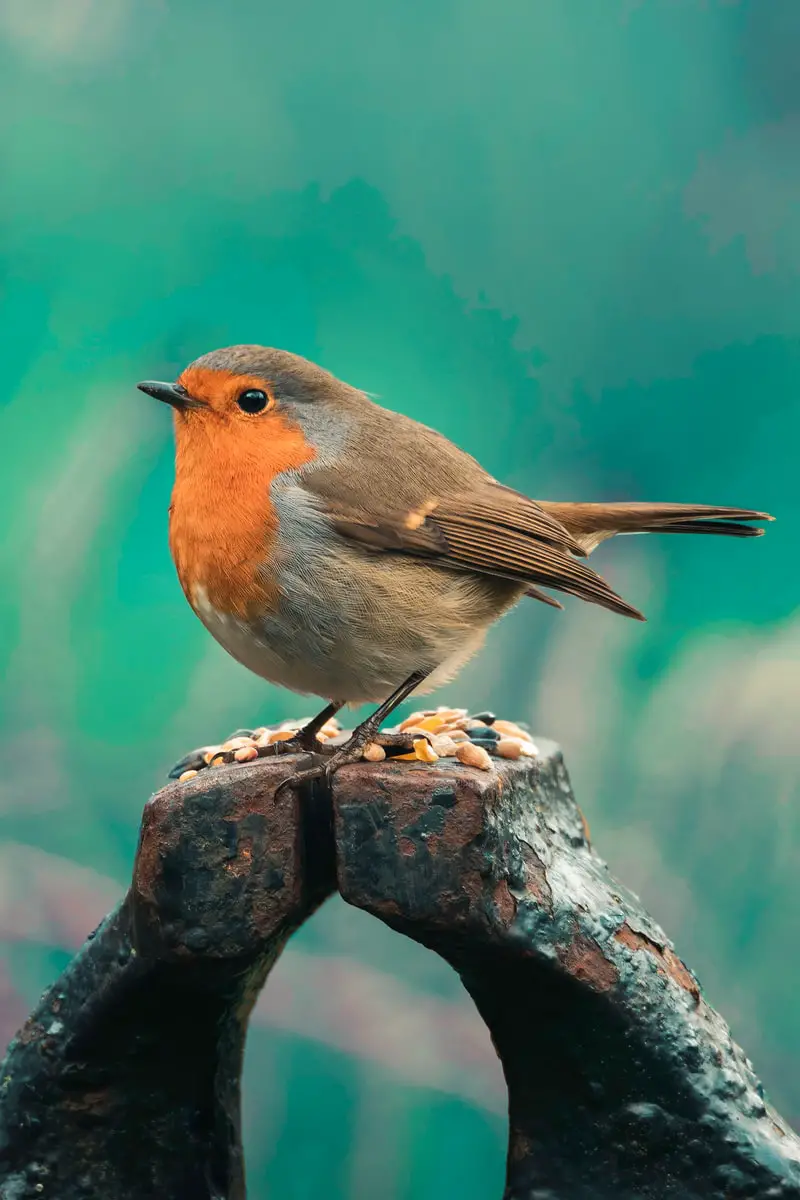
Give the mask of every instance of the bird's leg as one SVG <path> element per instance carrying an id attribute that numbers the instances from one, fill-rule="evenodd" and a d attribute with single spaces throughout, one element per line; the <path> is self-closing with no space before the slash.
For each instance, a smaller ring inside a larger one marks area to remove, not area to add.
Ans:
<path id="1" fill-rule="evenodd" d="M 332 701 L 316 716 L 296 732 L 292 738 L 273 743 L 267 750 L 268 754 L 272 752 L 276 754 L 306 752 L 319 753 L 325 753 L 325 744 L 318 740 L 317 735 L 324 725 L 336 715 L 344 705 L 344 701 Z"/>
<path id="2" fill-rule="evenodd" d="M 280 784 L 276 792 L 286 787 L 300 785 L 323 777 L 330 778 L 340 767 L 360 760 L 364 748 L 371 742 L 376 741 L 380 744 L 385 741 L 387 745 L 409 747 L 413 740 L 411 735 L 397 734 L 379 734 L 380 724 L 426 679 L 427 672 L 415 672 L 397 689 L 364 721 L 356 728 L 346 742 L 323 761 L 290 776 Z"/>
<path id="3" fill-rule="evenodd" d="M 315 717 L 290 738 L 259 747 L 258 758 L 290 754 L 312 755 L 312 766 L 289 777 L 282 786 L 310 781 L 326 774 L 330 777 L 339 767 L 359 760 L 365 747 L 373 741 L 388 749 L 411 750 L 414 740 L 420 734 L 392 733 L 380 733 L 380 725 L 426 678 L 427 672 L 415 672 L 363 722 L 358 726 L 344 743 L 337 747 L 317 740 L 317 734 L 332 717 L 344 706 L 344 702 L 332 701 Z M 169 778 L 178 778 L 185 770 L 201 770 L 207 765 L 202 748 L 184 757 L 169 773 Z M 215 755 L 215 762 L 234 762 L 235 750 L 220 750 Z"/>
<path id="4" fill-rule="evenodd" d="M 403 734 L 379 734 L 380 725 L 426 678 L 428 672 L 414 672 L 400 687 L 354 730 L 347 742 L 339 750 L 350 753 L 356 750 L 360 753 L 370 742 L 376 741 L 380 744 L 385 740 L 387 745 L 409 745 L 411 741 Z M 348 761 L 356 761 L 352 758 Z"/>

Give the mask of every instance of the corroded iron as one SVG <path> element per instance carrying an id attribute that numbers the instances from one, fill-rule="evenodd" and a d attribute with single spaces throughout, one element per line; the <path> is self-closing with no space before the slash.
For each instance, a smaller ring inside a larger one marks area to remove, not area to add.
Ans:
<path id="1" fill-rule="evenodd" d="M 487 773 L 447 760 L 431 765 L 387 761 L 342 768 L 326 790 L 274 793 L 293 764 L 290 758 L 217 768 L 157 793 L 145 810 L 131 890 L 124 904 L 103 923 L 41 1002 L 12 1044 L 0 1075 L 0 1199 L 132 1200 L 147 1196 L 227 1200 L 245 1196 L 238 1108 L 242 1052 L 249 1009 L 289 935 L 337 885 L 345 899 L 441 954 L 458 971 L 492 1034 L 509 1084 L 510 1132 L 506 1200 L 800 1200 L 800 1142 L 766 1100 L 750 1065 L 665 936 L 593 852 L 558 749 L 540 741 L 540 759 L 501 762 Z"/>
<path id="2" fill-rule="evenodd" d="M 774 1200 L 800 1196 L 800 1141 L 764 1099 L 763 1089 L 722 1019 L 705 1003 L 697 981 L 635 897 L 615 881 L 592 847 L 558 747 L 536 739 L 543 756 L 536 762 L 504 764 L 498 780 L 448 764 L 404 769 L 390 762 L 366 776 L 346 767 L 333 780 L 340 887 L 343 897 L 440 954 L 456 969 L 489 1027 L 509 1088 L 510 1130 L 506 1200 L 724 1200 L 743 1197 Z"/>
<path id="3" fill-rule="evenodd" d="M 334 888 L 330 806 L 312 793 L 301 798 L 294 792 L 273 793 L 287 772 L 283 761 L 207 772 L 186 784 L 172 784 L 152 798 L 145 809 L 130 893 L 117 911 L 103 922 L 35 1010 L 11 1046 L 0 1076 L 0 1199 L 49 1198 L 56 1200 L 240 1200 L 245 1194 L 240 1128 L 240 1075 L 247 1022 L 253 1002 L 290 934 Z"/>

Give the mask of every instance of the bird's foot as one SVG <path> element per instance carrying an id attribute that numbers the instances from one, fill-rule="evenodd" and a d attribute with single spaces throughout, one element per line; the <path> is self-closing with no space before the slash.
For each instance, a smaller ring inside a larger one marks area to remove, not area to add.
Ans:
<path id="1" fill-rule="evenodd" d="M 244 763 L 261 758 L 290 754 L 310 757 L 309 765 L 289 776 L 283 786 L 310 782 L 326 775 L 329 780 L 340 767 L 362 760 L 375 763 L 385 759 L 410 760 L 433 764 L 440 759 L 457 759 L 467 765 L 489 770 L 492 757 L 513 758 L 535 756 L 537 752 L 527 729 L 512 722 L 498 720 L 489 711 L 469 716 L 467 710 L 442 708 L 411 714 L 397 729 L 381 730 L 380 724 L 388 704 L 375 712 L 352 733 L 342 730 L 332 714 L 341 706 L 332 703 L 310 722 L 285 722 L 279 727 L 235 731 L 222 745 L 202 747 L 181 759 L 170 772 L 170 778 L 189 779 L 205 768 L 233 762 Z"/>
<path id="2" fill-rule="evenodd" d="M 311 765 L 287 776 L 279 785 L 275 792 L 276 797 L 284 790 L 290 788 L 296 788 L 324 778 L 329 781 L 333 775 L 340 767 L 359 760 L 363 756 L 360 748 L 354 752 L 349 749 L 349 742 L 337 750 L 324 756 L 313 753 L 306 756 L 311 759 Z"/>
<path id="3" fill-rule="evenodd" d="M 413 730 L 408 732 L 376 730 L 372 722 L 368 720 L 356 728 L 347 740 L 338 745 L 328 743 L 321 752 L 317 751 L 309 755 L 313 760 L 310 766 L 294 773 L 280 783 L 276 795 L 285 788 L 296 787 L 324 778 L 329 781 L 341 767 L 361 761 L 375 762 L 404 753 L 426 760 L 427 756 L 421 755 L 418 749 L 421 740 L 430 747 L 433 735 L 426 731 Z M 437 756 L 433 754 L 430 761 L 435 761 Z"/>
<path id="4" fill-rule="evenodd" d="M 311 781 L 318 778 L 324 773 L 329 780 L 341 766 L 358 761 L 363 757 L 371 761 L 379 761 L 386 757 L 385 747 L 400 747 L 405 750 L 413 741 L 410 730 L 406 735 L 402 730 L 391 734 L 379 734 L 381 723 L 426 679 L 426 673 L 417 671 L 413 673 L 364 721 L 353 732 L 348 739 L 343 733 L 340 739 L 331 740 L 332 753 L 323 767 L 316 765 L 286 780 L 287 784 Z M 321 723 L 332 717 L 342 706 L 341 702 L 333 701 L 312 724 L 322 729 Z M 429 737 L 426 732 L 423 741 L 428 745 Z M 437 755 L 433 755 L 431 761 L 435 761 Z"/>
<path id="5" fill-rule="evenodd" d="M 190 752 L 175 764 L 169 772 L 169 779 L 179 779 L 189 772 L 198 772 L 207 768 L 233 762 L 248 762 L 256 759 L 288 754 L 301 754 L 330 755 L 344 736 L 337 722 L 330 718 L 322 724 L 315 718 L 303 724 L 292 722 L 273 729 L 240 729 L 233 732 L 220 744 L 200 747 Z"/>

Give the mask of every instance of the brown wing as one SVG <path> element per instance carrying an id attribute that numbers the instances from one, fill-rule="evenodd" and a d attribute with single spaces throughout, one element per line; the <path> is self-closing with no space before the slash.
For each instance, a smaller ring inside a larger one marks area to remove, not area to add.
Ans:
<path id="1" fill-rule="evenodd" d="M 442 498 L 431 497 L 414 509 L 367 514 L 326 497 L 328 513 L 337 532 L 373 550 L 424 556 L 449 567 L 505 578 L 529 586 L 527 594 L 558 607 L 558 603 L 537 589 L 547 587 L 562 591 L 636 619 L 644 619 L 638 611 L 617 595 L 601 577 L 575 556 L 586 554 L 579 543 L 559 520 L 528 498 L 489 479 L 466 492 Z"/>

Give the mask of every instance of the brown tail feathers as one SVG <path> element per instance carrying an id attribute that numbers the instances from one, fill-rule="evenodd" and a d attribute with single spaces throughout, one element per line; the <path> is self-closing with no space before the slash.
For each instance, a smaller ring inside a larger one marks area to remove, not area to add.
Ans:
<path id="1" fill-rule="evenodd" d="M 746 522 L 767 522 L 775 519 L 767 513 L 750 510 L 715 506 L 625 502 L 615 503 L 566 503 L 538 501 L 539 506 L 563 525 L 585 554 L 590 554 L 601 541 L 618 534 L 653 533 L 674 533 L 711 534 L 738 537 L 756 537 L 763 535 L 764 529 Z M 584 590 L 558 583 L 558 590 L 576 595 L 635 619 L 644 620 L 643 615 L 608 588 L 608 596 L 586 595 Z M 526 594 L 553 604 L 552 599 L 532 587 Z"/>
<path id="2" fill-rule="evenodd" d="M 775 519 L 767 513 L 744 509 L 702 505 L 625 502 L 615 503 L 563 503 L 539 501 L 539 506 L 563 524 L 587 555 L 602 541 L 617 534 L 650 533 L 693 533 L 723 535 L 737 537 L 755 537 L 764 534 L 763 528 L 742 522 L 767 522 Z"/>

